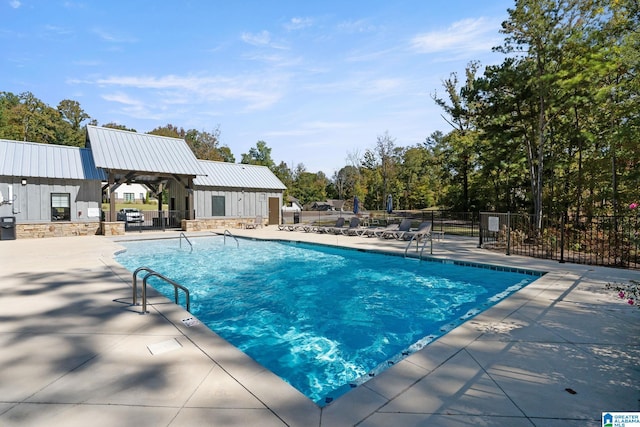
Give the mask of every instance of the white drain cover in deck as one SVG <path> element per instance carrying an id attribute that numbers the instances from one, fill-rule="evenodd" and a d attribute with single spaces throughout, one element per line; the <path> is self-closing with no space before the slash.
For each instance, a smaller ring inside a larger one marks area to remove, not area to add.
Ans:
<path id="1" fill-rule="evenodd" d="M 200 324 L 200 323 L 198 320 L 198 319 L 191 317 L 183 319 L 182 320 L 183 324 L 187 327 L 191 327 Z"/>
<path id="2" fill-rule="evenodd" d="M 147 347 L 149 351 L 150 351 L 152 355 L 156 355 L 164 353 L 182 348 L 181 344 L 175 339 L 171 339 L 154 344 L 148 345 Z"/>

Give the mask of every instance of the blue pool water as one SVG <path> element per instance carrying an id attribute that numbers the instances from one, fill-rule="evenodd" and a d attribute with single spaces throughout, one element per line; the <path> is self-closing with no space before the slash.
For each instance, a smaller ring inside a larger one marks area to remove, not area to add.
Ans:
<path id="1" fill-rule="evenodd" d="M 191 295 L 191 311 L 201 322 L 302 392 L 321 406 L 430 342 L 536 279 L 539 275 L 426 261 L 311 244 L 241 240 L 238 247 L 233 239 L 227 238 L 225 246 L 222 237 L 193 238 L 193 252 L 183 240 L 181 249 L 177 239 L 122 243 L 128 250 L 117 255 L 116 260 L 130 270 L 146 266 L 189 288 Z M 173 300 L 173 287 L 152 279 L 148 283 Z"/>

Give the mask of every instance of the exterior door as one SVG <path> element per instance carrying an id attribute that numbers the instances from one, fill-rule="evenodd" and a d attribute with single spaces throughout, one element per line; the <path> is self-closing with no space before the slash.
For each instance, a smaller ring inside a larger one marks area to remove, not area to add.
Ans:
<path id="1" fill-rule="evenodd" d="M 268 224 L 280 224 L 280 199 L 277 197 L 269 197 L 268 208 L 269 206 L 268 220 Z"/>

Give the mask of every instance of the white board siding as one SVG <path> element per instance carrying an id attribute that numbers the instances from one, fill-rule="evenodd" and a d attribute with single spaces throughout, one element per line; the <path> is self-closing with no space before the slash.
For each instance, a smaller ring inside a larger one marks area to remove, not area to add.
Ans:
<path id="1" fill-rule="evenodd" d="M 6 200 L 10 186 L 15 199 L 12 204 L 3 204 L 0 208 L 0 217 L 11 216 L 16 217 L 16 223 L 35 222 L 51 222 L 51 193 L 68 193 L 70 197 L 70 206 L 71 222 L 84 221 L 100 221 L 98 217 L 88 217 L 89 208 L 101 208 L 101 181 L 96 181 L 36 178 L 29 178 L 26 185 L 22 185 L 19 178 L 0 176 L 0 190 Z"/>

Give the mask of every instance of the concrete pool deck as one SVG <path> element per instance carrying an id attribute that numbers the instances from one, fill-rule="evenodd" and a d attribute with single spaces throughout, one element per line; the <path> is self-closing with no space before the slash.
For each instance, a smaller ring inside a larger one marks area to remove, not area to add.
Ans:
<path id="1" fill-rule="evenodd" d="M 113 260 L 113 254 L 122 248 L 118 240 L 149 238 L 178 238 L 179 232 L 168 231 L 163 233 L 132 233 L 119 239 L 98 236 L 0 241 L 0 426 L 314 426 L 551 426 L 601 426 L 601 411 L 640 411 L 640 312 L 604 289 L 605 283 L 640 279 L 638 272 L 507 256 L 476 248 L 476 240 L 450 237 L 434 242 L 433 257 L 545 270 L 548 274 L 357 388 L 321 408 L 202 325 L 188 326 L 189 313 L 160 296 L 151 296 L 148 315 L 140 315 L 140 306 L 131 306 L 131 274 Z M 231 230 L 238 236 L 315 242 L 364 249 L 404 251 L 404 243 L 370 238 L 281 231 L 273 226 L 250 230 Z M 188 237 L 211 233 L 187 233 Z"/>

